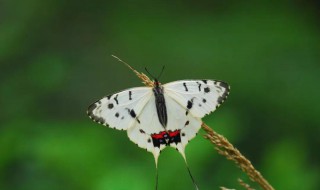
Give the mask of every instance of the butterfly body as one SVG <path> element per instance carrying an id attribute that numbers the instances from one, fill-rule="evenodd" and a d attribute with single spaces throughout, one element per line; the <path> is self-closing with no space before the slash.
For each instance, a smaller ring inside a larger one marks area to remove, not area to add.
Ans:
<path id="1" fill-rule="evenodd" d="M 167 122 L 167 112 L 164 95 L 163 90 L 163 88 L 157 80 L 156 79 L 154 83 L 155 85 L 153 89 L 153 91 L 155 98 L 155 103 L 159 120 L 159 121 L 164 128 L 166 128 Z"/>

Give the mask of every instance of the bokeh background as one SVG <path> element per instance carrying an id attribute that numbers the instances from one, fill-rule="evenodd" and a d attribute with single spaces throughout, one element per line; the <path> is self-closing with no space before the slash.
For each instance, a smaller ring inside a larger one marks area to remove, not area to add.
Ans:
<path id="1" fill-rule="evenodd" d="M 314 0 L 301 1 L 216 1 L 118 1 L 10 0 L 1 0 L 0 5 L 0 157 L 0 190 L 54 190 L 58 189 L 97 190 L 154 190 L 155 172 L 153 156 L 129 141 L 125 132 L 113 130 L 92 122 L 86 115 L 88 105 L 108 94 L 127 88 L 142 85 L 138 78 L 125 66 L 109 55 L 115 54 L 142 72 L 146 66 L 156 75 L 165 64 L 166 68 L 161 79 L 162 83 L 183 79 L 221 79 L 232 85 L 229 98 L 216 112 L 204 118 L 205 122 L 232 142 L 254 165 L 276 189 L 320 190 L 320 137 L 319 119 L 320 107 L 320 51 L 319 2 Z M 212 145 L 202 137 L 203 131 L 187 146 L 186 153 L 189 165 L 200 189 L 217 189 L 221 186 L 242 189 L 237 182 L 238 177 L 258 189 L 232 162 L 217 154 Z M 168 148 L 159 157 L 159 189 L 194 189 L 182 158 L 175 150 Z"/>

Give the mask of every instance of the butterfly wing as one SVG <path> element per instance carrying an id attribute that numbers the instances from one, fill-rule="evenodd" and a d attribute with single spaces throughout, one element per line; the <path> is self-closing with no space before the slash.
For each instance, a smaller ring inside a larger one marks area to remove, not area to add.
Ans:
<path id="1" fill-rule="evenodd" d="M 202 124 L 201 118 L 208 114 L 212 112 L 223 103 L 224 100 L 226 99 L 230 89 L 228 84 L 224 82 L 220 81 L 208 80 L 184 80 L 182 81 L 177 81 L 169 83 L 163 85 L 166 102 L 168 113 L 168 124 L 167 129 L 172 131 L 179 130 L 180 134 L 180 142 L 176 143 L 171 143 L 170 145 L 178 150 L 182 155 L 185 159 L 185 155 L 184 153 L 185 147 L 190 140 L 195 137 Z"/>
<path id="2" fill-rule="evenodd" d="M 148 87 L 138 87 L 129 89 L 107 96 L 96 102 L 89 107 L 87 112 L 90 118 L 97 122 L 106 126 L 120 130 L 127 130 L 128 138 L 140 147 L 145 149 L 148 151 L 153 153 L 156 160 L 156 162 L 161 150 L 166 146 L 162 144 L 155 146 L 153 142 L 152 134 L 157 134 L 164 130 L 163 126 L 159 122 L 156 110 L 155 103 L 155 98 L 152 91 L 152 88 Z"/>
<path id="3" fill-rule="evenodd" d="M 190 140 L 195 137 L 201 126 L 201 118 L 213 111 L 225 100 L 229 92 L 229 86 L 225 83 L 220 81 L 206 80 L 186 80 L 173 82 L 163 85 L 164 95 L 166 101 L 166 105 L 168 121 L 167 126 L 163 126 L 159 121 L 154 95 L 151 87 L 141 87 L 128 89 L 103 98 L 90 106 L 87 112 L 90 118 L 99 123 L 120 130 L 127 130 L 128 138 L 142 148 L 153 153 L 156 163 L 161 150 L 168 145 L 177 149 L 185 159 L 184 151 L 185 147 Z"/>
<path id="4" fill-rule="evenodd" d="M 184 156 L 184 150 L 186 145 L 191 139 L 195 137 L 197 133 L 201 126 L 201 119 L 193 116 L 190 114 L 186 114 L 187 108 L 183 106 L 175 100 L 168 94 L 164 92 L 164 96 L 166 101 L 166 108 L 167 112 L 168 122 L 166 127 L 162 126 L 160 122 L 156 111 L 155 96 L 152 96 L 149 101 L 138 116 L 140 122 L 134 124 L 134 126 L 128 129 L 128 137 L 140 147 L 145 149 L 150 152 L 152 152 L 155 158 L 156 163 L 161 150 L 169 145 L 175 148 Z"/>
<path id="5" fill-rule="evenodd" d="M 148 87 L 136 87 L 138 88 L 133 88 L 122 91 L 105 97 L 89 106 L 87 113 L 92 120 L 106 126 L 120 130 L 126 130 L 134 125 L 134 124 L 139 122 L 139 118 L 137 117 L 141 112 L 148 102 L 152 96 L 152 88 Z"/>
<path id="6" fill-rule="evenodd" d="M 156 110 L 155 100 L 155 96 L 152 95 L 150 99 L 145 106 L 141 112 L 138 116 L 138 117 L 140 121 L 139 123 L 135 123 L 133 127 L 129 128 L 127 132 L 129 139 L 135 143 L 140 147 L 145 149 L 153 154 L 155 158 L 156 163 L 161 150 L 165 148 L 166 147 L 164 143 L 160 143 L 155 137 L 154 135 L 156 134 L 160 134 L 160 132 L 165 130 L 159 121 L 158 116 Z"/>
<path id="7" fill-rule="evenodd" d="M 170 96 L 170 93 L 165 93 L 165 97 L 166 101 L 168 117 L 168 124 L 166 128 L 167 130 L 172 132 L 168 134 L 173 134 L 171 138 L 172 138 L 170 145 L 172 147 L 177 149 L 182 155 L 185 158 L 184 150 L 189 141 L 195 137 L 201 126 L 202 122 L 200 118 L 195 117 L 190 114 L 186 114 L 188 108 L 184 107 Z M 176 139 L 173 138 L 173 137 L 175 133 L 180 133 L 175 136 Z"/>
<path id="8" fill-rule="evenodd" d="M 185 114 L 191 113 L 195 117 L 201 118 L 208 114 L 212 112 L 224 102 L 227 97 L 229 93 L 230 88 L 228 84 L 224 82 L 215 80 L 180 80 L 182 81 L 177 81 L 169 83 L 163 85 L 165 93 L 176 101 L 184 107 L 189 112 Z"/>

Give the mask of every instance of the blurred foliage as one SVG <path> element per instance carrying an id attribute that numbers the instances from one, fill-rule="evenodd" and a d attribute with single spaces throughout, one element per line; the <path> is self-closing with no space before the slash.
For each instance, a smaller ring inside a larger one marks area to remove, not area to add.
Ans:
<path id="1" fill-rule="evenodd" d="M 276 189 L 302 189 L 307 190 L 320 189 L 319 139 L 320 129 L 319 71 L 320 67 L 319 3 L 315 1 L 248 1 L 244 2 L 232 1 L 113 1 L 5 0 L 0 2 L 0 103 L 1 107 L 0 122 L 0 189 L 21 190 L 60 189 L 95 190 L 118 189 L 154 189 L 155 168 L 152 155 L 137 147 L 127 138 L 126 133 L 102 127 L 88 119 L 85 112 L 88 105 L 106 95 L 130 87 L 142 85 L 133 73 L 109 55 L 115 54 L 142 72 L 145 66 L 156 74 L 166 64 L 166 69 L 161 79 L 163 83 L 180 79 L 221 79 L 231 84 L 231 93 L 226 103 L 214 113 L 204 119 L 207 124 L 226 137 L 246 156 Z M 220 186 L 241 189 L 236 182 L 239 177 L 249 183 L 248 178 L 232 163 L 216 153 L 211 144 L 202 138 L 202 131 L 187 147 L 186 153 L 190 167 L 201 189 L 216 189 Z M 176 151 L 168 148 L 161 155 L 159 161 L 159 189 L 193 189 L 182 158 Z"/>

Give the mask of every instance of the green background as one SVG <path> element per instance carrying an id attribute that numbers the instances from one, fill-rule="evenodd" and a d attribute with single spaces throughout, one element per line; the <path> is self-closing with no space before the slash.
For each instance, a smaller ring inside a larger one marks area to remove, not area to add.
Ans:
<path id="1" fill-rule="evenodd" d="M 109 55 L 117 55 L 141 72 L 146 67 L 157 76 L 164 64 L 166 68 L 161 79 L 162 83 L 184 79 L 220 79 L 231 84 L 231 92 L 226 102 L 214 113 L 203 119 L 207 124 L 230 140 L 254 165 L 276 189 L 299 189 L 309 190 L 320 189 L 319 139 L 320 87 L 320 52 L 319 3 L 313 0 L 305 1 L 218 1 L 122 1 L 8 0 L 0 1 L 0 152 L 0 190 L 51 190 L 62 189 L 95 190 L 117 189 L 147 190 L 154 189 L 155 179 L 155 169 L 153 156 L 130 141 L 125 132 L 107 128 L 93 122 L 86 115 L 87 106 L 105 95 L 127 88 L 142 85 L 139 79 L 125 66 Z M 236 181 L 239 177 L 259 190 L 234 164 L 217 153 L 209 142 L 202 138 L 204 132 L 200 131 L 199 135 L 188 144 L 186 151 L 188 162 L 200 189 L 217 189 L 221 186 L 241 189 Z M 168 148 L 159 157 L 159 189 L 194 189 L 181 156 L 174 149 Z"/>

